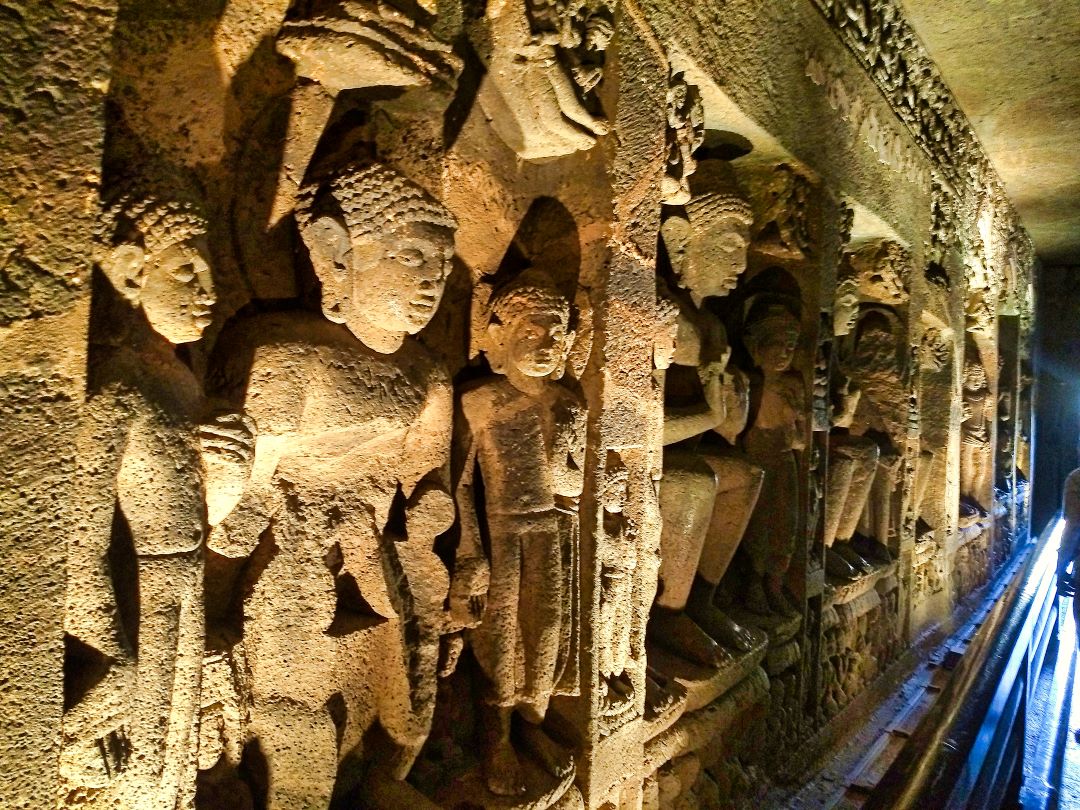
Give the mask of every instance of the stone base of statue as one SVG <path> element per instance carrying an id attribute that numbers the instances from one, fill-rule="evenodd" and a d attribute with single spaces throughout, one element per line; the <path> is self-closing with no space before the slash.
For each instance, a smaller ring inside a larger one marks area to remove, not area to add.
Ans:
<path id="1" fill-rule="evenodd" d="M 687 754 L 704 750 L 725 731 L 733 726 L 758 704 L 767 704 L 769 696 L 769 680 L 764 670 L 755 663 L 749 670 L 733 687 L 726 690 L 723 695 L 703 706 L 686 713 L 668 728 L 649 739 L 644 748 L 643 772 L 646 776 L 653 773 L 667 763 Z M 745 655 L 760 654 L 756 652 Z"/>
<path id="2" fill-rule="evenodd" d="M 485 810 L 574 810 L 584 806 L 579 791 L 573 787 L 576 769 L 571 765 L 562 776 L 555 776 L 530 757 L 522 755 L 520 759 L 526 790 L 521 796 L 500 796 L 492 793 L 487 786 L 482 765 L 478 765 L 446 783 L 431 797 L 437 807 L 447 809 L 465 807 L 485 808 Z"/>
<path id="3" fill-rule="evenodd" d="M 761 664 L 766 652 L 767 642 L 763 640 L 754 646 L 750 651 L 742 652 L 721 648 L 722 662 L 715 668 L 703 666 L 685 659 L 657 646 L 648 646 L 648 657 L 650 668 L 654 669 L 686 691 L 686 699 L 678 713 L 666 713 L 653 719 L 646 719 L 643 736 L 651 739 L 673 725 L 683 716 L 694 712 L 710 704 L 728 692 L 752 673 Z"/>

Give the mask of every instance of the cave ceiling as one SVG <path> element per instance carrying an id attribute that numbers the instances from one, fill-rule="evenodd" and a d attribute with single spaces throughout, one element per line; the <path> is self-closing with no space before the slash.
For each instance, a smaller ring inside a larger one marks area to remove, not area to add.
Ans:
<path id="1" fill-rule="evenodd" d="M 1038 254 L 1044 265 L 1080 264 L 1080 3 L 1070 0 L 902 0 L 906 14 L 969 119 L 1035 243 Z"/>

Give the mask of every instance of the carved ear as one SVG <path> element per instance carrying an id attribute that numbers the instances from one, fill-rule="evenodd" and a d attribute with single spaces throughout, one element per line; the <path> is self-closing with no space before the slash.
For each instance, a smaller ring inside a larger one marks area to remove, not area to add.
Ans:
<path id="1" fill-rule="evenodd" d="M 335 217 L 324 215 L 316 218 L 304 228 L 303 237 L 316 272 L 322 277 L 323 270 L 336 270 L 340 273 L 348 269 L 349 253 L 352 249 L 348 229 L 344 222 Z"/>
<path id="2" fill-rule="evenodd" d="M 683 216 L 675 215 L 667 218 L 661 225 L 661 234 L 673 270 L 681 277 L 686 267 L 687 257 L 690 243 L 691 227 L 689 220 Z"/>
<path id="3" fill-rule="evenodd" d="M 492 317 L 488 322 L 486 327 L 482 349 L 486 356 L 491 369 L 496 373 L 502 373 L 505 367 L 503 345 L 503 325 Z"/>
<path id="4" fill-rule="evenodd" d="M 112 248 L 99 265 L 116 290 L 134 305 L 138 305 L 144 280 L 145 252 L 139 245 L 125 242 Z"/>
<path id="5" fill-rule="evenodd" d="M 322 309 L 328 319 L 339 323 L 343 322 L 350 295 L 350 270 L 352 245 L 347 227 L 340 219 L 324 215 L 316 218 L 303 229 L 303 236 L 313 268 L 322 285 Z"/>

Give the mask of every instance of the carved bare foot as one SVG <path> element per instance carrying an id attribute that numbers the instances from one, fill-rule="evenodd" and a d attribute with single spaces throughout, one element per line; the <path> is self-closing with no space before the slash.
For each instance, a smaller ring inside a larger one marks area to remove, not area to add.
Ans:
<path id="1" fill-rule="evenodd" d="M 865 559 L 887 565 L 892 562 L 892 556 L 887 547 L 875 539 L 858 534 L 851 539 L 852 547 Z M 922 533 L 917 525 L 916 535 L 921 537 Z M 926 527 L 925 523 L 921 524 Z"/>
<path id="2" fill-rule="evenodd" d="M 782 587 L 766 588 L 766 597 L 772 612 L 783 616 L 792 617 L 799 615 L 800 612 L 794 604 L 785 593 Z"/>
<path id="3" fill-rule="evenodd" d="M 766 594 L 763 580 L 755 577 L 748 587 L 745 596 L 745 605 L 747 609 L 756 614 L 763 616 L 769 615 L 773 612 Z"/>
<path id="4" fill-rule="evenodd" d="M 645 712 L 646 719 L 652 720 L 665 714 L 672 710 L 686 698 L 686 691 L 683 685 L 672 679 L 667 678 L 649 667 L 646 677 Z"/>
<path id="5" fill-rule="evenodd" d="M 847 542 L 839 542 L 833 547 L 832 551 L 840 555 L 860 575 L 872 574 L 875 568 L 865 559 Z"/>
<path id="6" fill-rule="evenodd" d="M 634 702 L 635 692 L 632 682 L 625 671 L 616 676 L 604 676 L 603 681 L 602 713 L 607 716 L 615 716 L 621 714 Z"/>
<path id="7" fill-rule="evenodd" d="M 708 634 L 725 646 L 743 652 L 748 652 L 767 640 L 767 635 L 759 629 L 739 624 L 718 608 L 713 608 L 707 616 L 698 616 L 697 620 Z"/>
<path id="8" fill-rule="evenodd" d="M 648 635 L 654 643 L 690 661 L 708 667 L 715 667 L 719 665 L 723 655 L 720 646 L 685 613 L 681 611 L 675 612 L 658 608 L 654 610 L 648 625 Z"/>
<path id="9" fill-rule="evenodd" d="M 537 762 L 550 774 L 560 780 L 570 776 L 574 770 L 574 760 L 570 753 L 553 742 L 540 727 L 530 724 L 523 724 L 521 731 L 521 738 L 528 751 L 535 757 Z"/>
<path id="10" fill-rule="evenodd" d="M 836 550 L 832 546 L 826 549 L 825 565 L 827 574 L 837 579 L 848 581 L 852 581 L 858 578 L 858 574 L 849 562 Z"/>
<path id="11" fill-rule="evenodd" d="M 508 739 L 500 739 L 491 746 L 485 764 L 485 782 L 488 789 L 491 793 L 501 796 L 519 796 L 524 794 L 527 790 L 521 765 L 516 752 Z"/>

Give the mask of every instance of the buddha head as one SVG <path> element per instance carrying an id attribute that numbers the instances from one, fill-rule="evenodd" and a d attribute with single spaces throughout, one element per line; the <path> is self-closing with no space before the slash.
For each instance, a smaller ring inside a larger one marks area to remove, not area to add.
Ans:
<path id="1" fill-rule="evenodd" d="M 346 325 L 367 347 L 385 354 L 398 350 L 406 335 L 418 333 L 430 322 L 442 298 L 453 255 L 454 220 L 451 214 L 425 191 L 396 172 L 380 164 L 353 164 L 326 180 L 304 189 L 296 216 L 315 272 L 322 285 L 321 306 L 326 319 Z"/>
<path id="2" fill-rule="evenodd" d="M 105 221 L 111 233 L 98 264 L 115 289 L 133 306 L 141 308 L 153 330 L 174 345 L 197 341 L 212 320 L 212 308 L 216 301 L 209 263 L 205 219 L 193 203 L 167 202 L 151 197 L 124 196 L 108 209 Z"/>
<path id="3" fill-rule="evenodd" d="M 570 307 L 568 300 L 541 274 L 526 272 L 521 278 L 495 293 L 490 303 L 490 315 L 487 331 L 487 356 L 493 371 L 513 376 L 556 379 L 562 376 L 568 354 L 574 339 L 574 332 L 569 329 Z"/>
<path id="4" fill-rule="evenodd" d="M 699 161 L 696 172 L 690 177 L 691 198 L 684 208 L 686 214 L 667 217 L 661 228 L 666 249 L 681 286 L 686 288 L 698 307 L 706 297 L 725 295 L 733 290 L 746 267 L 753 213 L 749 204 L 737 187 L 732 169 L 727 161 L 713 158 Z"/>
<path id="5" fill-rule="evenodd" d="M 794 358 L 800 335 L 800 322 L 790 309 L 782 303 L 767 303 L 761 302 L 753 305 L 749 311 L 744 332 L 743 341 L 755 365 L 767 374 L 783 372 L 789 369 Z"/>

